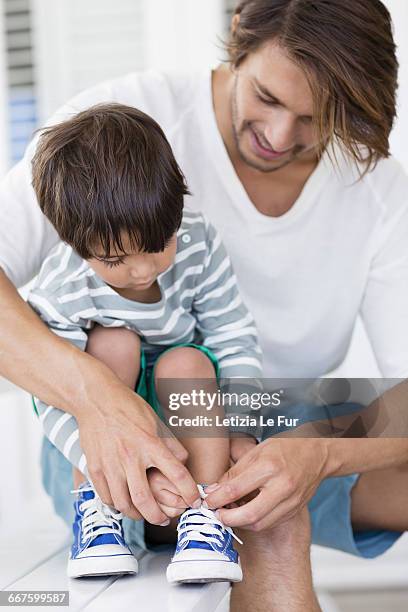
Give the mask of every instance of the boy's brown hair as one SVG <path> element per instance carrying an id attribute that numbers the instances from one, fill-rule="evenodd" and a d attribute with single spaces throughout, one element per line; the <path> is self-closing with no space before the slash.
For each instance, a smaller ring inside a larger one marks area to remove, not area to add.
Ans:
<path id="1" fill-rule="evenodd" d="M 115 253 L 124 253 L 123 237 L 127 236 L 133 250 L 149 252 L 161 252 L 181 224 L 184 195 L 188 193 L 184 177 L 161 128 L 152 118 L 135 108 L 117 104 L 101 104 L 90 108 L 63 122 L 45 129 L 41 134 L 32 163 L 33 177 L 32 183 L 41 209 L 54 226 L 62 240 L 71 246 L 82 258 L 108 257 Z"/>
<path id="2" fill-rule="evenodd" d="M 389 155 L 389 137 L 396 114 L 396 100 L 398 65 L 389 12 L 380 0 L 241 0 L 235 10 L 235 15 L 239 15 L 239 21 L 232 29 L 227 46 L 230 62 L 237 68 L 245 59 L 248 54 L 257 50 L 265 43 L 276 40 L 305 72 L 312 90 L 314 101 L 314 119 L 322 145 L 320 153 L 337 139 L 355 161 L 363 164 L 364 173 L 374 167 L 378 160 Z"/>

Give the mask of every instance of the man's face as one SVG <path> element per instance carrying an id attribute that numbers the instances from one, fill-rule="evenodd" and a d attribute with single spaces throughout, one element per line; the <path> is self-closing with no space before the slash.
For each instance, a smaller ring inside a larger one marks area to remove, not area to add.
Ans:
<path id="1" fill-rule="evenodd" d="M 149 289 L 154 283 L 159 275 L 169 268 L 174 261 L 177 247 L 177 238 L 175 233 L 164 250 L 157 253 L 135 252 L 130 248 L 129 240 L 123 237 L 123 245 L 127 254 L 112 252 L 108 258 L 100 257 L 94 257 L 88 260 L 90 267 L 109 285 L 117 289 L 131 289 L 137 291 L 143 291 Z"/>
<path id="2" fill-rule="evenodd" d="M 271 172 L 283 167 L 297 159 L 312 159 L 316 156 L 318 141 L 312 122 L 313 104 L 312 93 L 304 72 L 294 63 L 277 43 L 272 41 L 247 56 L 243 62 L 234 72 L 234 83 L 232 95 L 232 120 L 234 137 L 240 156 L 245 163 L 262 172 Z"/>

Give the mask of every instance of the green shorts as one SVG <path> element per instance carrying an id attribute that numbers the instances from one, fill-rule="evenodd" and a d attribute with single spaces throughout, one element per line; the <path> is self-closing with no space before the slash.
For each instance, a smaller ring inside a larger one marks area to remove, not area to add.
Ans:
<path id="1" fill-rule="evenodd" d="M 191 347 L 200 351 L 206 355 L 214 367 L 217 380 L 219 380 L 219 366 L 218 359 L 211 350 L 203 346 L 192 343 L 183 343 L 174 345 L 164 350 L 160 349 L 156 351 L 148 352 L 142 350 L 140 364 L 140 371 L 135 391 L 139 395 L 148 403 L 161 418 L 163 418 L 163 414 L 157 397 L 155 385 L 155 372 L 156 364 L 163 355 L 177 348 Z"/>

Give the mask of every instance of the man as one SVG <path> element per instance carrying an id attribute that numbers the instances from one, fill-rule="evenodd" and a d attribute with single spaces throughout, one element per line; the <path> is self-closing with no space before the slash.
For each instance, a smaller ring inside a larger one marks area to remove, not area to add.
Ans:
<path id="1" fill-rule="evenodd" d="M 221 233 L 233 261 L 244 299 L 255 316 L 265 356 L 265 377 L 317 377 L 327 373 L 344 359 L 357 315 L 361 313 L 383 376 L 406 379 L 408 367 L 408 252 L 405 246 L 408 229 L 408 213 L 404 204 L 408 181 L 398 164 L 389 157 L 388 139 L 395 115 L 397 68 L 389 14 L 379 0 L 244 0 L 235 10 L 229 47 L 230 63 L 207 75 L 172 76 L 149 73 L 131 75 L 83 93 L 53 118 L 54 122 L 97 102 L 114 101 L 135 105 L 153 116 L 164 128 L 193 195 L 187 205 L 203 210 Z M 218 507 L 260 489 L 260 495 L 242 506 L 219 512 L 224 523 L 245 528 L 245 545 L 240 549 L 246 581 L 233 588 L 231 606 L 234 612 L 250 610 L 319 610 L 311 583 L 309 506 L 314 541 L 365 556 L 374 556 L 386 550 L 408 526 L 408 444 L 406 440 L 271 439 L 256 446 L 248 438 L 246 452 L 232 453 L 236 464 L 207 498 L 209 507 Z M 172 478 L 187 503 L 195 501 L 194 483 L 182 464 L 186 455 L 176 441 L 157 437 L 155 419 L 147 406 L 117 380 L 107 368 L 48 333 L 14 290 L 35 274 L 56 237 L 38 210 L 30 185 L 30 160 L 36 146 L 31 144 L 24 160 L 10 172 L 2 187 L 0 265 L 4 270 L 0 286 L 1 373 L 46 401 L 76 416 L 91 477 L 103 500 L 133 518 L 157 513 L 140 483 L 145 469 L 171 461 Z M 46 482 L 58 511 L 63 514 L 69 483 L 64 464 L 46 445 L 42 456 Z M 121 406 L 116 431 L 110 431 L 108 401 Z"/>

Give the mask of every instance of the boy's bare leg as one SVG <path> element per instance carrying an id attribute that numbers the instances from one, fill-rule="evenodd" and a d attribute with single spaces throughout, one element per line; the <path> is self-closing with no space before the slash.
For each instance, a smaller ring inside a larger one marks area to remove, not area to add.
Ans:
<path id="1" fill-rule="evenodd" d="M 190 418 L 200 414 L 215 419 L 215 415 L 224 416 L 222 408 L 215 405 L 211 411 L 191 406 L 182 406 L 175 412 L 169 409 L 169 394 L 175 391 L 179 393 L 179 389 L 171 389 L 168 385 L 157 384 L 158 379 L 186 379 L 186 385 L 180 382 L 183 392 L 189 392 L 188 384 L 191 380 L 191 389 L 204 388 L 206 392 L 215 394 L 218 389 L 214 367 L 208 357 L 202 352 L 192 347 L 180 347 L 170 351 L 160 358 L 155 369 L 157 395 L 167 421 L 171 415 Z M 230 447 L 228 435 L 228 431 L 218 427 L 208 426 L 208 438 L 204 429 L 200 427 L 183 430 L 180 427 L 180 441 L 189 453 L 189 457 L 186 464 L 190 472 L 197 483 L 214 483 L 226 472 L 229 467 Z M 177 438 L 178 430 L 172 429 Z"/>
<path id="2" fill-rule="evenodd" d="M 73 466 L 73 479 L 74 489 L 78 489 L 80 485 L 86 481 L 87 479 L 85 475 L 77 468 Z"/>
<path id="3" fill-rule="evenodd" d="M 168 409 L 170 392 L 179 392 L 181 387 L 184 392 L 188 392 L 189 381 L 196 381 L 196 390 L 201 378 L 200 389 L 204 388 L 206 392 L 216 393 L 218 388 L 214 368 L 209 359 L 200 351 L 192 347 L 180 347 L 170 351 L 160 358 L 155 368 L 156 386 L 157 396 L 167 421 L 171 415 L 176 414 L 180 417 L 191 417 L 201 413 L 214 418 L 217 414 L 222 417 L 224 413 L 220 407 L 214 407 L 210 413 L 190 406 L 182 407 L 176 413 Z M 184 431 L 179 439 L 189 454 L 186 465 L 196 482 L 205 484 L 215 482 L 229 469 L 230 447 L 227 431 L 217 427 L 216 431 L 210 427 L 206 438 L 202 428 L 190 428 Z M 178 518 L 172 520 L 168 527 L 159 527 L 146 525 L 146 533 L 150 543 L 174 543 L 176 539 L 176 527 Z M 161 379 L 185 379 L 186 383 L 176 385 L 157 383 Z M 173 430 L 177 438 L 179 432 Z"/>
<path id="4" fill-rule="evenodd" d="M 244 543 L 239 549 L 244 578 L 241 583 L 235 583 L 232 588 L 230 608 L 231 612 L 294 612 L 317 612 L 321 610 L 314 592 L 310 562 L 310 548 L 311 542 L 309 517 L 307 507 L 294 517 L 285 523 L 274 528 L 259 532 L 244 530 L 236 530 Z"/>
<path id="5" fill-rule="evenodd" d="M 133 332 L 124 328 L 105 328 L 98 325 L 89 333 L 86 351 L 109 367 L 118 377 L 124 383 L 131 388 L 135 388 L 140 368 L 140 338 Z M 78 488 L 86 479 L 85 475 L 77 468 L 73 468 L 73 476 L 74 488 Z"/>

